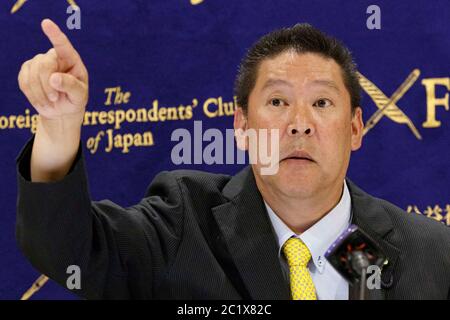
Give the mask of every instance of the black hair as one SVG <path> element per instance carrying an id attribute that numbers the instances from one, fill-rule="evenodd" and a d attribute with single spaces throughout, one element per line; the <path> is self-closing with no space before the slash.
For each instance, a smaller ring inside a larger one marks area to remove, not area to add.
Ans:
<path id="1" fill-rule="evenodd" d="M 238 74 L 235 81 L 234 92 L 236 96 L 238 105 L 246 114 L 248 109 L 248 98 L 256 83 L 259 66 L 263 60 L 274 57 L 288 50 L 294 50 L 298 53 L 315 53 L 325 58 L 331 58 L 341 67 L 344 83 L 350 95 L 352 114 L 360 104 L 361 96 L 361 89 L 357 72 L 356 65 L 352 57 L 350 50 L 338 40 L 328 35 L 308 24 L 304 23 L 302 24 L 297 24 L 292 27 L 279 29 L 269 33 L 260 38 L 248 51 L 242 60 L 238 70 Z"/>

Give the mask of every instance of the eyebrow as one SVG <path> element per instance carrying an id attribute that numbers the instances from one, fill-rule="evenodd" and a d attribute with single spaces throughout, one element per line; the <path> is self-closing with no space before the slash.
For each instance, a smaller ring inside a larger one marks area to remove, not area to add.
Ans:
<path id="1" fill-rule="evenodd" d="M 262 88 L 262 90 L 264 90 L 270 87 L 280 85 L 291 87 L 293 87 L 293 85 L 291 83 L 281 79 L 270 79 L 266 81 Z"/>
<path id="2" fill-rule="evenodd" d="M 281 79 L 270 79 L 265 82 L 265 83 L 262 88 L 262 90 L 264 90 L 270 87 L 280 85 L 287 86 L 292 88 L 293 86 L 291 83 Z M 329 88 L 334 90 L 339 93 L 340 91 L 338 87 L 334 81 L 322 79 L 317 79 L 319 80 L 315 80 L 311 83 L 318 85 L 323 85 L 329 87 Z"/>
<path id="3" fill-rule="evenodd" d="M 324 85 L 334 90 L 339 93 L 340 91 L 338 87 L 334 81 L 328 80 L 322 80 L 318 79 L 320 80 L 315 80 L 314 79 L 313 84 Z"/>

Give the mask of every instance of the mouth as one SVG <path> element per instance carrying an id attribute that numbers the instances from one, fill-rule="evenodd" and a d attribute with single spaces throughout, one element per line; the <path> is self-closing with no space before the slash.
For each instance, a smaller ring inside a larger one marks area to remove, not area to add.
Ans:
<path id="1" fill-rule="evenodd" d="M 298 150 L 291 153 L 289 155 L 282 159 L 282 161 L 288 161 L 286 160 L 292 161 L 311 162 L 315 162 L 315 161 L 307 152 L 302 150 Z"/>

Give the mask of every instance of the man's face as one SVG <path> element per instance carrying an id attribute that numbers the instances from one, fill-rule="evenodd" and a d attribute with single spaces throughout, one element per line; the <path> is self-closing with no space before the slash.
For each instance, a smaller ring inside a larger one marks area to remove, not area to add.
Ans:
<path id="1" fill-rule="evenodd" d="M 352 117 L 350 95 L 344 84 L 339 65 L 333 59 L 327 59 L 313 53 L 299 54 L 293 51 L 286 51 L 273 58 L 264 60 L 260 65 L 255 86 L 249 97 L 247 116 L 239 107 L 235 114 L 235 129 L 279 129 L 279 169 L 275 175 L 261 175 L 261 162 L 252 165 L 259 189 L 263 188 L 269 192 L 289 197 L 306 198 L 325 192 L 331 192 L 341 188 L 348 167 L 351 151 L 360 149 L 362 136 L 362 113 L 359 107 Z"/>

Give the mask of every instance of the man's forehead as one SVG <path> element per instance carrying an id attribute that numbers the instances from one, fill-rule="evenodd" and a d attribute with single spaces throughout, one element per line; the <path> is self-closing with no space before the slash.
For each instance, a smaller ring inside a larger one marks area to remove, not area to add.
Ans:
<path id="1" fill-rule="evenodd" d="M 292 86 L 295 84 L 308 84 L 325 86 L 339 91 L 343 84 L 341 69 L 337 63 L 332 59 L 323 57 L 317 54 L 311 53 L 293 53 L 288 51 L 270 59 L 265 59 L 261 64 L 258 71 L 257 86 L 259 85 L 261 89 L 265 89 L 269 87 L 279 85 Z"/>

